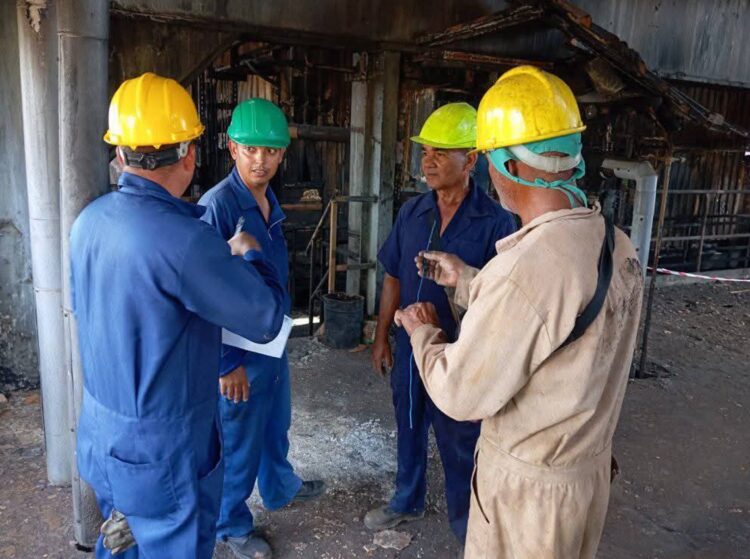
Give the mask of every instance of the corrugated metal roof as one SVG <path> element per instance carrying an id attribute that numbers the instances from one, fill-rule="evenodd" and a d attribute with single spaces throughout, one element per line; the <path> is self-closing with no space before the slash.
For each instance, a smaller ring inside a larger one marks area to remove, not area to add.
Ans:
<path id="1" fill-rule="evenodd" d="M 750 41 L 750 0 L 574 0 L 575 4 L 590 13 L 594 22 L 620 37 L 639 53 L 649 67 L 662 76 L 689 80 L 750 86 L 750 57 L 747 52 Z"/>

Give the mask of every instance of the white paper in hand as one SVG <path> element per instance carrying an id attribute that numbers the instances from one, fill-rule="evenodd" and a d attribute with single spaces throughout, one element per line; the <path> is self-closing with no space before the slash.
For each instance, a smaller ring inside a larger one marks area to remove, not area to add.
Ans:
<path id="1" fill-rule="evenodd" d="M 222 343 L 228 345 L 256 353 L 278 358 L 282 356 L 284 351 L 293 326 L 293 322 L 292 318 L 288 316 L 284 316 L 283 324 L 276 338 L 265 344 L 256 343 L 225 329 L 222 329 Z"/>

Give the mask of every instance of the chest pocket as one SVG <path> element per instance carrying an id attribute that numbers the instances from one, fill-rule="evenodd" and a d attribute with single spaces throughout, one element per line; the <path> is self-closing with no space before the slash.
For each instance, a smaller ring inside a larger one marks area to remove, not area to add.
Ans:
<path id="1" fill-rule="evenodd" d="M 478 268 L 482 268 L 486 262 L 485 256 L 489 250 L 487 245 L 488 241 L 483 241 L 479 238 L 474 240 L 463 237 L 458 239 L 453 239 L 449 242 L 442 241 L 441 246 L 441 250 L 458 255 L 464 262 L 473 267 Z"/>

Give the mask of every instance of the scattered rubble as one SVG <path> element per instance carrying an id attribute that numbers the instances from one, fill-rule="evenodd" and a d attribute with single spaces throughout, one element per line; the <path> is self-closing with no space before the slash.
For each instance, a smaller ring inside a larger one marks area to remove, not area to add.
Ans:
<path id="1" fill-rule="evenodd" d="M 412 536 L 410 533 L 391 530 L 384 530 L 375 534 L 373 541 L 374 545 L 387 549 L 394 549 L 400 551 L 408 547 L 412 540 Z"/>

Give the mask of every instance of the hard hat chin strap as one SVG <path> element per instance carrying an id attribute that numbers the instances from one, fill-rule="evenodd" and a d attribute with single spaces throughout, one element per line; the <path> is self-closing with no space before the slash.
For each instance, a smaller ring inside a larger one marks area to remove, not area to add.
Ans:
<path id="1" fill-rule="evenodd" d="M 513 146 L 513 148 L 498 148 L 489 153 L 490 160 L 494 167 L 504 176 L 512 181 L 525 186 L 559 190 L 565 194 L 572 208 L 580 206 L 586 207 L 588 203 L 586 194 L 576 185 L 576 180 L 585 174 L 585 163 L 580 155 L 563 157 L 562 159 L 578 159 L 571 177 L 563 180 L 547 181 L 541 178 L 537 178 L 532 182 L 513 175 L 507 170 L 506 163 L 510 160 L 521 160 L 512 150 L 520 146 Z M 531 167 L 537 168 L 534 164 L 522 161 Z M 545 159 L 554 159 L 550 156 L 539 156 Z M 540 155 L 530 152 L 536 156 Z M 544 171 L 547 169 L 539 169 Z"/>
<path id="2" fill-rule="evenodd" d="M 188 154 L 190 142 L 182 142 L 177 146 L 172 148 L 151 152 L 139 152 L 126 150 L 121 147 L 119 149 L 124 161 L 124 165 L 151 171 L 161 167 L 172 165 L 176 163 Z"/>
<path id="3" fill-rule="evenodd" d="M 551 173 L 557 173 L 576 168 L 582 160 L 582 156 L 579 152 L 576 156 L 567 156 L 563 157 L 553 156 L 546 156 L 535 153 L 524 145 L 516 145 L 508 148 L 516 159 L 526 164 L 535 169 Z"/>

